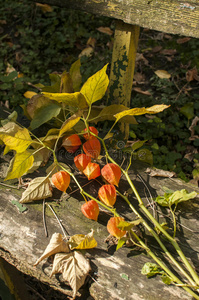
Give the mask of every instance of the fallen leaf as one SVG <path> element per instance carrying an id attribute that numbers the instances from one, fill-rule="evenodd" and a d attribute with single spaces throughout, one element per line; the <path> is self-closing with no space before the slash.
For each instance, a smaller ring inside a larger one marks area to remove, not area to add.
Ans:
<path id="1" fill-rule="evenodd" d="M 108 27 L 100 27 L 96 29 L 99 31 L 99 32 L 107 34 L 111 36 L 113 33 L 113 31 Z"/>
<path id="2" fill-rule="evenodd" d="M 95 38 L 90 37 L 87 42 L 87 46 L 88 45 L 94 48 L 97 41 Z"/>
<path id="3" fill-rule="evenodd" d="M 38 94 L 32 91 L 27 91 L 24 93 L 24 97 L 29 99 Z"/>
<path id="4" fill-rule="evenodd" d="M 53 268 L 50 276 L 51 278 L 53 274 L 62 273 L 63 279 L 68 282 L 73 290 L 73 297 L 75 298 L 76 294 L 79 289 L 84 283 L 87 276 L 91 268 L 90 267 L 89 261 L 79 252 L 78 251 L 74 251 L 67 254 L 63 253 L 59 253 L 55 255 L 54 261 L 53 264 Z"/>
<path id="5" fill-rule="evenodd" d="M 149 174 L 150 176 L 155 177 L 153 176 L 165 177 L 169 178 L 174 177 L 176 177 L 176 173 L 174 172 L 167 171 L 159 169 L 155 169 L 147 168 L 145 172 Z"/>
<path id="6" fill-rule="evenodd" d="M 86 235 L 81 234 L 77 234 L 75 235 L 70 237 L 69 242 L 70 248 L 71 250 L 76 249 L 81 249 L 79 250 L 86 249 L 90 249 L 96 247 L 97 247 L 97 243 L 93 236 L 94 232 L 93 229 L 91 232 Z"/>
<path id="7" fill-rule="evenodd" d="M 172 75 L 165 70 L 158 70 L 156 71 L 155 72 L 155 73 L 159 78 L 164 79 L 169 79 L 171 76 Z"/>
<path id="8" fill-rule="evenodd" d="M 151 96 L 151 93 L 149 91 L 145 91 L 141 90 L 142 89 L 138 87 L 134 87 L 133 90 L 139 93 L 144 95 Z"/>
<path id="9" fill-rule="evenodd" d="M 26 203 L 31 202 L 37 200 L 46 199 L 44 198 L 52 197 L 52 192 L 50 186 L 50 182 L 49 178 L 45 177 L 37 177 L 30 182 L 27 189 L 23 192 L 22 196 L 19 202 L 22 203 Z"/>
<path id="10" fill-rule="evenodd" d="M 50 5 L 46 4 L 36 3 L 36 6 L 40 7 L 41 9 L 44 13 L 48 12 L 52 12 L 53 10 L 53 9 Z"/>
<path id="11" fill-rule="evenodd" d="M 175 55 L 177 51 L 175 50 L 177 49 L 163 49 L 163 51 L 162 49 L 160 53 L 164 55 Z"/>
<path id="12" fill-rule="evenodd" d="M 51 239 L 44 252 L 41 256 L 36 262 L 34 265 L 35 266 L 39 264 L 42 260 L 48 257 L 57 253 L 63 252 L 65 253 L 69 253 L 70 251 L 69 247 L 68 242 L 66 242 L 63 238 L 62 234 L 58 233 L 54 233 L 51 238 Z"/>
<path id="13" fill-rule="evenodd" d="M 93 47 L 88 47 L 84 49 L 83 49 L 79 55 L 79 59 L 80 58 L 83 56 L 85 56 L 90 57 L 94 51 Z"/>
<path id="14" fill-rule="evenodd" d="M 192 38 L 190 37 L 183 37 L 185 38 L 181 38 L 177 39 L 177 43 L 180 44 L 182 44 L 187 42 Z"/>
<path id="15" fill-rule="evenodd" d="M 199 78 L 197 69 L 195 67 L 192 69 L 187 71 L 186 75 L 186 79 L 189 83 L 190 82 L 194 80 L 199 81 Z"/>

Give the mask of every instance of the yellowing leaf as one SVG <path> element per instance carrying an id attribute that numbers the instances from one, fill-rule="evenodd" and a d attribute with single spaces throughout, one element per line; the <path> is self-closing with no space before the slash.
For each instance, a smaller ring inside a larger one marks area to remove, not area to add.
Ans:
<path id="1" fill-rule="evenodd" d="M 82 77 L 80 72 L 81 62 L 79 58 L 78 60 L 73 63 L 71 67 L 69 72 L 73 82 L 73 88 L 75 92 L 77 92 L 81 89 L 80 88 L 82 81 Z"/>
<path id="2" fill-rule="evenodd" d="M 136 108 L 125 110 L 121 112 L 114 115 L 114 116 L 118 122 L 121 118 L 122 118 L 126 116 L 131 116 L 147 114 L 153 114 L 161 112 L 170 106 L 162 104 L 160 105 L 155 105 L 151 107 L 147 108 L 143 107 L 141 108 Z"/>
<path id="3" fill-rule="evenodd" d="M 4 143 L 4 144 L 10 148 L 10 150 L 14 150 L 18 153 L 21 153 L 25 151 L 32 142 L 32 140 L 29 134 L 29 131 L 25 128 L 18 130 L 14 136 L 4 133 L 0 133 L 0 138 Z"/>
<path id="4" fill-rule="evenodd" d="M 37 177 L 30 182 L 27 189 L 23 192 L 22 197 L 19 202 L 22 203 L 27 203 L 36 200 L 44 199 L 50 197 L 52 197 L 52 193 L 50 185 L 50 181 L 49 178 L 45 177 Z"/>
<path id="5" fill-rule="evenodd" d="M 34 266 L 38 265 L 41 261 L 47 257 L 51 256 L 52 255 L 60 252 L 69 253 L 70 251 L 68 244 L 63 238 L 63 236 L 59 233 L 54 233 L 52 236 L 50 241 L 41 257 L 38 259 L 34 265 Z"/>
<path id="6" fill-rule="evenodd" d="M 72 79 L 69 73 L 65 71 L 64 71 L 61 76 L 61 80 L 60 91 L 63 93 L 72 93 L 73 91 L 73 84 Z"/>
<path id="7" fill-rule="evenodd" d="M 80 92 L 70 93 L 51 93 L 43 92 L 43 94 L 47 97 L 52 100 L 54 100 L 60 103 L 65 103 L 63 104 L 69 105 L 73 107 L 77 107 L 81 109 L 85 108 L 88 106 L 85 98 Z"/>
<path id="8" fill-rule="evenodd" d="M 64 122 L 60 130 L 59 135 L 60 136 L 61 136 L 66 132 L 70 130 L 80 119 L 81 113 L 81 111 L 77 112 L 79 113 L 73 115 L 68 119 Z"/>
<path id="9" fill-rule="evenodd" d="M 52 273 L 51 271 L 51 277 L 53 276 L 52 275 L 58 273 L 62 273 L 63 277 L 64 280 L 68 282 L 73 290 L 73 298 L 75 298 L 75 296 L 80 287 L 84 284 L 86 278 L 90 270 L 90 266 L 89 262 L 80 252 L 76 251 L 67 254 L 63 253 L 60 253 L 56 254 L 54 259 Z"/>
<path id="10" fill-rule="evenodd" d="M 113 33 L 113 31 L 108 27 L 100 27 L 96 29 L 98 30 L 98 31 L 102 33 L 104 33 L 111 36 Z"/>
<path id="11" fill-rule="evenodd" d="M 43 106 L 45 106 L 51 103 L 50 99 L 47 98 L 42 95 L 39 94 L 38 96 L 37 94 L 31 98 L 28 102 L 26 109 L 27 114 L 32 118 L 30 119 L 33 119 L 36 111 Z"/>
<path id="12" fill-rule="evenodd" d="M 9 171 L 5 179 L 6 180 L 14 179 L 15 178 L 19 178 L 23 175 L 32 167 L 34 160 L 32 153 L 26 151 L 22 153 L 17 153 L 14 158 L 15 159 L 11 162 L 12 164 L 12 170 Z"/>
<path id="13" fill-rule="evenodd" d="M 48 12 L 52 12 L 53 10 L 53 9 L 50 5 L 46 4 L 36 3 L 36 6 L 40 7 L 41 9 L 44 13 Z"/>
<path id="14" fill-rule="evenodd" d="M 158 70 L 156 71 L 155 72 L 155 73 L 159 78 L 164 79 L 169 79 L 171 76 L 172 75 L 165 70 Z"/>
<path id="15" fill-rule="evenodd" d="M 29 99 L 38 94 L 32 91 L 27 91 L 24 93 L 24 97 Z"/>
<path id="16" fill-rule="evenodd" d="M 87 48 L 83 49 L 79 55 L 79 59 L 80 58 L 83 56 L 85 56 L 90 57 L 94 51 L 93 47 L 85 47 Z"/>
<path id="17" fill-rule="evenodd" d="M 106 72 L 108 64 L 103 67 L 103 68 L 88 79 L 84 84 L 80 91 L 85 97 L 88 104 L 90 105 L 103 97 L 107 89 L 109 82 L 108 76 L 107 76 Z"/>
<path id="18" fill-rule="evenodd" d="M 76 249 L 82 250 L 83 249 L 90 249 L 96 247 L 97 247 L 97 241 L 95 240 L 93 235 L 94 231 L 92 230 L 89 234 L 85 235 L 81 234 L 77 234 L 73 236 L 70 237 L 69 242 L 70 248 L 71 250 Z"/>

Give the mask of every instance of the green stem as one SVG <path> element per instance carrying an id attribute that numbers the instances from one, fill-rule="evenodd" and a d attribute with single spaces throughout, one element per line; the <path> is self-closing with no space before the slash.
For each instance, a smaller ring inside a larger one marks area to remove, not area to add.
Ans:
<path id="1" fill-rule="evenodd" d="M 173 218 L 173 238 L 175 238 L 176 234 L 176 223 L 175 210 L 177 206 L 176 205 L 174 211 L 170 205 L 169 208 Z"/>

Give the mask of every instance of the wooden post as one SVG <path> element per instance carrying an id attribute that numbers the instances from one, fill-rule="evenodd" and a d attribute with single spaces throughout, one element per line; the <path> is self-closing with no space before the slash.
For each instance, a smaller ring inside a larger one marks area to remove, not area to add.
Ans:
<path id="1" fill-rule="evenodd" d="M 113 51 L 112 58 L 110 78 L 110 84 L 108 98 L 108 104 L 113 103 L 122 104 L 130 108 L 131 93 L 135 66 L 135 62 L 139 36 L 140 27 L 135 25 L 126 24 L 122 21 L 117 21 L 116 26 Z M 125 132 L 125 137 L 127 140 L 129 133 L 129 125 L 122 124 L 121 129 L 122 132 Z"/>

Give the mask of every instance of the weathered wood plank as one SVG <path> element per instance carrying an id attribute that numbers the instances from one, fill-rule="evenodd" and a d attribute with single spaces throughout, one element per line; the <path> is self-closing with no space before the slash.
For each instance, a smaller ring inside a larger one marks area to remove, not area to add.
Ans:
<path id="1" fill-rule="evenodd" d="M 174 34 L 178 34 L 186 36 L 199 37 L 199 3 L 195 0 L 154 0 L 63 0 L 41 0 L 40 2 L 67 8 L 84 10 L 88 12 L 118 19 L 123 21 L 128 24 L 132 24 L 151 29 Z"/>

